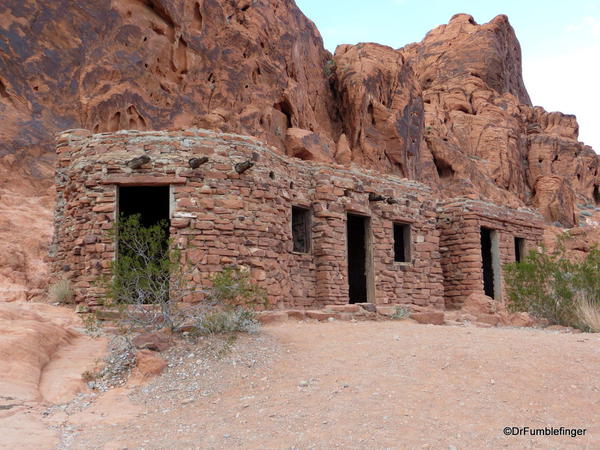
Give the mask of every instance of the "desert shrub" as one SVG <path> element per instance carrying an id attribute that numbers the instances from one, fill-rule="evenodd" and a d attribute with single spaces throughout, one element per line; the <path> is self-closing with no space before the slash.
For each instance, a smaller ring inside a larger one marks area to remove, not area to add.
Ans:
<path id="1" fill-rule="evenodd" d="M 100 326 L 99 321 L 95 312 L 93 312 L 85 315 L 82 319 L 85 331 L 88 335 L 95 336 L 99 334 L 100 330 Z"/>
<path id="2" fill-rule="evenodd" d="M 255 283 L 251 278 L 248 269 L 233 266 L 225 268 L 211 277 L 212 286 L 205 291 L 208 309 L 201 309 L 195 318 L 194 327 L 196 334 L 207 335 L 241 332 L 254 332 L 258 330 L 259 324 L 255 317 L 255 313 L 249 308 L 257 306 L 264 306 L 267 300 L 266 291 Z"/>
<path id="3" fill-rule="evenodd" d="M 221 304 L 228 307 L 249 306 L 264 306 L 267 301 L 266 291 L 255 283 L 251 278 L 248 269 L 231 266 L 225 268 L 211 278 L 212 286 L 207 292 L 207 300 L 214 304 Z"/>
<path id="4" fill-rule="evenodd" d="M 177 316 L 176 303 L 193 291 L 185 282 L 185 274 L 179 261 L 180 252 L 174 248 L 167 237 L 168 223 L 163 222 L 147 227 L 140 224 L 140 215 L 131 215 L 120 219 L 110 231 L 111 237 L 118 242 L 119 250 L 118 258 L 110 265 L 110 276 L 103 281 L 107 296 L 113 303 L 120 306 L 127 320 L 137 327 L 148 328 L 176 327 Z"/>
<path id="5" fill-rule="evenodd" d="M 170 248 L 170 243 L 166 236 L 167 224 L 163 222 L 147 227 L 141 225 L 139 214 L 126 217 L 121 217 L 110 232 L 113 238 L 118 242 L 119 256 L 111 265 L 111 272 L 112 278 L 109 286 L 109 296 L 118 303 L 150 304 L 159 302 L 169 296 L 171 280 L 171 274 L 177 271 L 179 265 L 177 256 Z"/>
<path id="6" fill-rule="evenodd" d="M 510 311 L 525 311 L 536 317 L 548 320 L 550 324 L 556 324 L 584 329 L 591 328 L 581 320 L 582 314 L 578 305 L 584 298 L 587 304 L 596 308 L 600 305 L 600 279 L 598 275 L 600 268 L 600 251 L 593 249 L 580 261 L 573 261 L 568 258 L 562 240 L 558 240 L 555 252 L 548 252 L 544 247 L 539 251 L 530 251 L 521 263 L 510 263 L 505 266 L 505 282 L 507 287 L 508 307 Z"/>
<path id="7" fill-rule="evenodd" d="M 94 373 L 94 372 L 87 370 L 82 373 L 81 378 L 84 383 L 88 383 L 93 382 L 96 378 L 97 374 Z"/>
<path id="8" fill-rule="evenodd" d="M 600 330 L 600 304 L 591 301 L 580 293 L 576 297 L 576 313 L 582 327 L 589 331 L 598 333 Z"/>
<path id="9" fill-rule="evenodd" d="M 61 279 L 52 284 L 49 288 L 49 296 L 52 301 L 60 303 L 72 303 L 74 298 L 74 293 L 70 281 L 67 279 Z"/>
<path id="10" fill-rule="evenodd" d="M 260 326 L 255 318 L 254 312 L 245 308 L 239 307 L 231 309 L 217 309 L 209 311 L 199 316 L 195 324 L 196 333 L 200 335 L 210 335 L 226 333 L 245 332 L 256 332 Z"/>
<path id="11" fill-rule="evenodd" d="M 147 227 L 141 225 L 139 214 L 126 217 L 122 217 L 110 232 L 119 245 L 119 257 L 110 265 L 110 276 L 103 281 L 109 299 L 121 309 L 122 322 L 127 330 L 147 330 L 167 327 L 176 330 L 191 323 L 203 334 L 211 334 L 253 330 L 257 325 L 252 312 L 246 308 L 266 304 L 266 291 L 254 283 L 250 276 L 249 271 L 238 267 L 226 267 L 211 278 L 212 287 L 205 289 L 196 289 L 193 283 L 187 281 L 195 267 L 183 267 L 180 263 L 180 252 L 172 248 L 171 241 L 166 238 L 167 224 L 163 223 Z M 196 307 L 178 307 L 182 299 L 196 291 L 205 294 L 205 303 Z"/>

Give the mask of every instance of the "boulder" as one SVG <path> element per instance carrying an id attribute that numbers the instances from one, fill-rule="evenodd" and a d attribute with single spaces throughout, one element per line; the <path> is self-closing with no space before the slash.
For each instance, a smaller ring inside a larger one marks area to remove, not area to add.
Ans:
<path id="1" fill-rule="evenodd" d="M 133 338 L 132 343 L 136 348 L 141 349 L 147 349 L 152 351 L 159 352 L 163 351 L 169 348 L 172 344 L 172 336 L 168 333 L 164 331 L 158 331 L 156 332 L 152 332 L 144 333 L 140 334 Z"/>
<path id="2" fill-rule="evenodd" d="M 431 311 L 422 311 L 420 312 L 412 312 L 409 317 L 417 322 L 422 324 L 443 325 L 445 321 L 443 312 Z"/>
<path id="3" fill-rule="evenodd" d="M 492 298 L 482 293 L 472 293 L 465 299 L 462 305 L 461 310 L 462 312 L 476 316 L 482 315 L 493 314 L 497 312 L 499 303 Z"/>
<path id="4" fill-rule="evenodd" d="M 161 374 L 167 366 L 167 362 L 152 350 L 145 349 L 136 352 L 136 364 L 132 372 L 131 379 L 132 384 L 136 384 L 148 381 L 149 379 Z"/>
<path id="5" fill-rule="evenodd" d="M 305 160 L 321 162 L 331 162 L 333 156 L 330 144 L 325 140 L 313 132 L 307 130 L 296 128 L 289 128 L 286 132 L 285 142 L 286 154 Z"/>

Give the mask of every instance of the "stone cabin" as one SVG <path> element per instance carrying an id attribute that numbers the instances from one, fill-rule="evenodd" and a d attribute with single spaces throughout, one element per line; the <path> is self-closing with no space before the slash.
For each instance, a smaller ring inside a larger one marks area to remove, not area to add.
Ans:
<path id="1" fill-rule="evenodd" d="M 439 309 L 459 306 L 462 297 L 473 292 L 484 292 L 501 301 L 502 297 L 502 263 L 520 258 L 527 249 L 540 243 L 542 232 L 542 217 L 530 211 L 516 211 L 481 202 L 461 199 L 439 203 L 430 188 L 417 182 L 371 171 L 300 160 L 282 154 L 251 137 L 193 129 L 181 131 L 124 131 L 91 135 L 87 130 L 70 130 L 58 135 L 57 148 L 55 232 L 50 254 L 55 275 L 71 279 L 78 302 L 96 303 L 104 294 L 95 279 L 108 272 L 109 263 L 116 257 L 116 246 L 107 232 L 120 214 L 140 213 L 147 224 L 163 219 L 170 221 L 169 235 L 181 252 L 182 263 L 195 266 L 188 282 L 206 286 L 211 276 L 225 266 L 234 264 L 248 267 L 253 278 L 267 290 L 271 309 L 314 309 L 329 305 L 367 302 L 382 306 L 408 304 Z"/>

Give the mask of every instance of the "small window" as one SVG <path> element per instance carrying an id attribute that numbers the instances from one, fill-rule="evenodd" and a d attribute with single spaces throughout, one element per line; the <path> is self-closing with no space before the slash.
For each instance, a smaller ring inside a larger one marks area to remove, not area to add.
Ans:
<path id="1" fill-rule="evenodd" d="M 514 238 L 515 256 L 515 261 L 520 263 L 523 259 L 525 251 L 525 239 L 523 238 L 516 237 Z"/>
<path id="2" fill-rule="evenodd" d="M 410 262 L 410 244 L 411 240 L 410 235 L 410 225 L 401 223 L 393 223 L 394 247 L 394 262 Z"/>
<path id="3" fill-rule="evenodd" d="M 292 209 L 292 227 L 293 249 L 294 252 L 303 253 L 308 253 L 310 250 L 310 210 L 305 208 L 293 206 Z"/>

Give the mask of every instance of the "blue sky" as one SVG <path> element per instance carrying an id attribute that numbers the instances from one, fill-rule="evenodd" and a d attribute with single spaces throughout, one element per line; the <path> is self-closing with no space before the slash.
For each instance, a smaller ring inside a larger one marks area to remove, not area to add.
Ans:
<path id="1" fill-rule="evenodd" d="M 345 43 L 376 42 L 398 48 L 412 42 L 421 41 L 426 33 L 433 28 L 448 21 L 453 14 L 461 12 L 471 14 L 478 23 L 486 23 L 498 14 L 506 14 L 515 30 L 523 51 L 523 70 L 525 83 L 534 104 L 542 106 L 551 111 L 559 111 L 577 115 L 580 126 L 580 140 L 600 151 L 600 123 L 597 112 L 600 108 L 600 0 L 543 1 L 537 0 L 472 1 L 466 0 L 370 0 L 347 0 L 343 2 L 328 0 L 296 0 L 297 4 L 308 17 L 315 22 L 323 37 L 326 48 L 333 52 L 337 45 Z"/>

